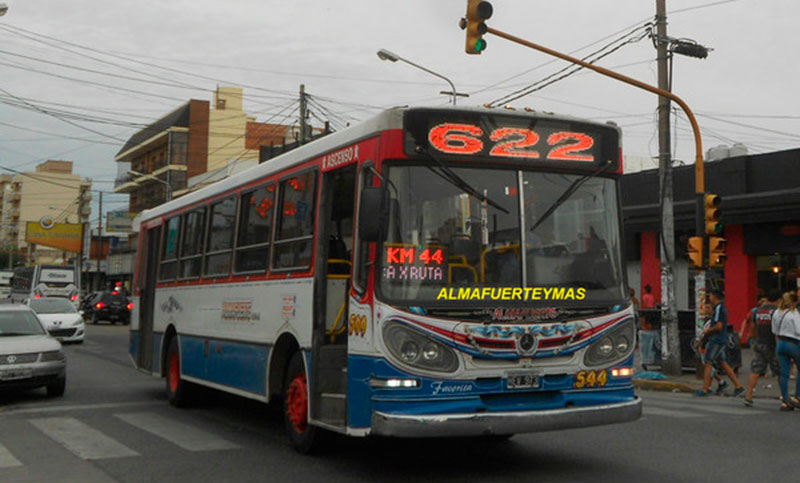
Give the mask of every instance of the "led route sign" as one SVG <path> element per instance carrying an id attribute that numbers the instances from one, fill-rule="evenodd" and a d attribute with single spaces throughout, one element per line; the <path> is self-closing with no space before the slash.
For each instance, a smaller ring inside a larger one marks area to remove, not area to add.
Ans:
<path id="1" fill-rule="evenodd" d="M 595 154 L 591 148 L 596 144 L 593 135 L 579 132 L 559 131 L 548 133 L 545 139 L 532 129 L 509 127 L 499 127 L 491 131 L 488 138 L 493 142 L 488 152 L 489 156 L 502 157 L 529 158 L 533 159 L 542 158 L 559 161 L 572 161 L 595 162 Z M 481 153 L 487 148 L 481 138 L 484 133 L 482 128 L 475 125 L 459 123 L 441 123 L 430 129 L 428 137 L 431 146 L 444 153 L 468 155 Z"/>

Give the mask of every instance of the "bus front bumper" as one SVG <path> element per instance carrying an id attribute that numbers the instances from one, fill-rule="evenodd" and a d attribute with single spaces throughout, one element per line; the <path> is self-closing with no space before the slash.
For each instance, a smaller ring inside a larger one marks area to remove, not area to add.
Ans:
<path id="1" fill-rule="evenodd" d="M 618 403 L 547 410 L 516 412 L 493 412 L 427 415 L 407 415 L 389 414 L 378 411 L 372 413 L 371 434 L 376 435 L 398 437 L 473 436 L 484 435 L 506 435 L 518 433 L 537 432 L 595 426 L 633 421 L 640 418 L 642 411 L 642 399 L 636 396 L 633 400 Z"/>

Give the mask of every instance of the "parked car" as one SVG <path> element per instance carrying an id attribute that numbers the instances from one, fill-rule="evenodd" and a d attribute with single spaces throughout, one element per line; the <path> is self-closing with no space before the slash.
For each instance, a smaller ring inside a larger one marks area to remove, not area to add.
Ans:
<path id="1" fill-rule="evenodd" d="M 113 323 L 120 322 L 127 325 L 130 321 L 130 312 L 132 305 L 126 296 L 122 292 L 114 291 L 93 292 L 87 299 L 83 307 L 84 314 L 83 315 L 86 320 L 90 320 L 92 324 L 96 324 L 102 320 L 107 320 Z"/>
<path id="2" fill-rule="evenodd" d="M 27 304 L 36 314 L 49 334 L 62 342 L 70 342 L 83 343 L 85 332 L 85 328 L 83 317 L 69 299 L 60 297 L 40 297 L 30 299 Z"/>
<path id="3" fill-rule="evenodd" d="M 66 383 L 66 359 L 59 342 L 49 335 L 34 312 L 28 307 L 20 305 L 1 305 L 0 310 L 0 389 L 30 389 L 45 386 L 49 397 L 59 397 L 63 395 Z"/>

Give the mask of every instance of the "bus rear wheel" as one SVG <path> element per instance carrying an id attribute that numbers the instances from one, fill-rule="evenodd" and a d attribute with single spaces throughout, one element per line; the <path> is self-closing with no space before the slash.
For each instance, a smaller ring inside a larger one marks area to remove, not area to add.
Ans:
<path id="1" fill-rule="evenodd" d="M 166 391 L 168 400 L 170 404 L 176 407 L 186 407 L 189 403 L 192 388 L 190 383 L 181 379 L 180 354 L 176 335 L 170 339 L 166 357 Z"/>
<path id="2" fill-rule="evenodd" d="M 310 454 L 319 449 L 323 430 L 308 423 L 309 389 L 301 351 L 297 351 L 292 356 L 287 369 L 284 381 L 284 398 L 283 411 L 286 430 L 292 444 L 297 451 L 304 454 Z"/>

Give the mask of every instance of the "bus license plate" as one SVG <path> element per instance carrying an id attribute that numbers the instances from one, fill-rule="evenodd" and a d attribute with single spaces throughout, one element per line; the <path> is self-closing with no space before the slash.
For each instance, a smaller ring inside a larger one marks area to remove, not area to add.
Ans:
<path id="1" fill-rule="evenodd" d="M 0 370 L 0 380 L 8 381 L 9 380 L 15 380 L 31 378 L 32 376 L 32 369 L 12 369 L 10 370 Z"/>
<path id="2" fill-rule="evenodd" d="M 507 373 L 507 386 L 509 389 L 532 388 L 539 388 L 539 375 L 535 373 L 525 372 L 520 372 L 518 373 Z"/>

